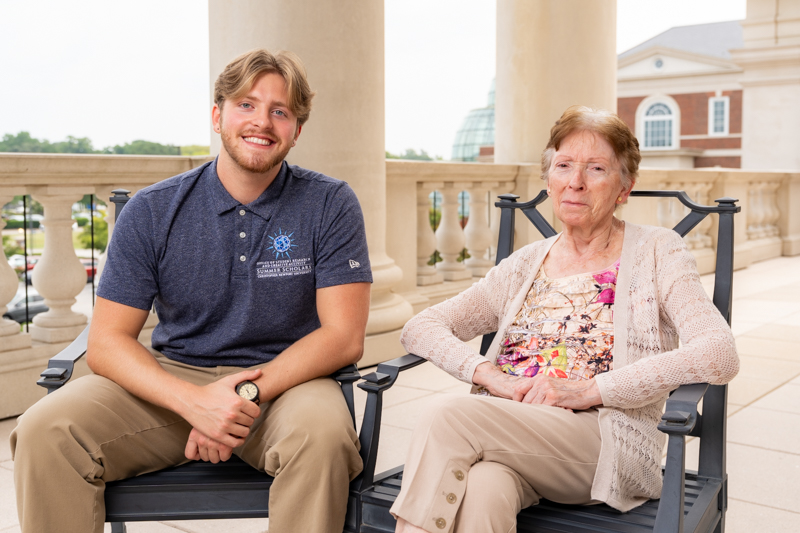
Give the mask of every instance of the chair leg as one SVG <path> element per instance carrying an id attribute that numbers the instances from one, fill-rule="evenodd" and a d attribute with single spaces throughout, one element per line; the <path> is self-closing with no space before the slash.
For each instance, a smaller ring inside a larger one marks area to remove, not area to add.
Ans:
<path id="1" fill-rule="evenodd" d="M 112 522 L 111 525 L 111 532 L 114 533 L 126 533 L 127 531 L 126 526 L 124 522 Z"/>

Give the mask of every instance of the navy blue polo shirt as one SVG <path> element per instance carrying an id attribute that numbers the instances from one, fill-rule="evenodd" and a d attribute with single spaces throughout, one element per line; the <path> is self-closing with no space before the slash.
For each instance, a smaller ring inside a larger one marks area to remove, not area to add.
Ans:
<path id="1" fill-rule="evenodd" d="M 293 343 L 321 326 L 316 309 L 316 289 L 350 283 L 372 281 L 362 211 L 353 190 L 344 182 L 284 162 L 277 177 L 257 200 L 245 206 L 229 195 L 217 176 L 216 161 L 145 188 L 133 196 L 121 213 L 108 248 L 107 260 L 96 294 L 106 299 L 143 310 L 155 308 L 160 321 L 152 334 L 152 346 L 171 359 L 196 366 L 249 366 L 270 361 Z"/>

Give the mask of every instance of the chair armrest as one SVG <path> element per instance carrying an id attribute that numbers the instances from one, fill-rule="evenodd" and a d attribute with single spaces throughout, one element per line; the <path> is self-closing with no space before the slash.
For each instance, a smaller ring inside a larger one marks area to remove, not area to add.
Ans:
<path id="1" fill-rule="evenodd" d="M 355 428 L 355 411 L 353 387 L 353 383 L 359 380 L 361 377 L 355 364 L 351 364 L 340 369 L 330 376 L 339 383 L 346 401 L 354 426 Z"/>
<path id="2" fill-rule="evenodd" d="M 368 393 L 363 421 L 359 437 L 361 448 L 361 454 L 364 466 L 360 475 L 353 483 L 353 488 L 359 492 L 371 487 L 374 483 L 374 477 L 379 441 L 382 410 L 382 394 L 396 382 L 400 372 L 420 365 L 427 360 L 412 354 L 407 355 L 379 364 L 376 371 L 363 376 L 364 381 L 357 386 Z"/>
<path id="3" fill-rule="evenodd" d="M 47 369 L 39 375 L 43 378 L 37 381 L 37 385 L 44 387 L 48 390 L 48 394 L 56 390 L 65 384 L 71 378 L 74 368 L 74 364 L 86 353 L 88 340 L 89 326 L 87 326 L 73 342 L 63 350 L 51 358 L 48 362 Z"/>
<path id="4" fill-rule="evenodd" d="M 655 522 L 654 533 L 683 532 L 684 517 L 685 489 L 684 485 L 685 471 L 685 436 L 696 434 L 701 429 L 702 419 L 697 410 L 699 403 L 709 386 L 705 383 L 684 385 L 675 390 L 667 401 L 658 429 L 669 435 L 662 493 Z"/>
<path id="5" fill-rule="evenodd" d="M 706 382 L 681 386 L 673 392 L 667 400 L 664 413 L 661 418 L 662 422 L 658 426 L 659 430 L 670 435 L 693 435 L 699 432 L 702 424 L 702 418 L 697 411 L 698 404 L 703 397 L 709 386 Z"/>

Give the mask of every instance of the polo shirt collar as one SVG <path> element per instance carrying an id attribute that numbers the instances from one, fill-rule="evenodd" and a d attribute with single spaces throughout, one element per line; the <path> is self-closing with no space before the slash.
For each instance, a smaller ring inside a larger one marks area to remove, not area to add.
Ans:
<path id="1" fill-rule="evenodd" d="M 289 172 L 287 163 L 283 161 L 277 176 L 264 192 L 254 201 L 244 207 L 264 219 L 269 220 L 277 205 L 281 193 L 287 180 Z M 221 215 L 238 207 L 242 204 L 232 197 L 222 184 L 217 173 L 217 159 L 215 159 L 209 167 L 209 191 L 217 214 Z"/>

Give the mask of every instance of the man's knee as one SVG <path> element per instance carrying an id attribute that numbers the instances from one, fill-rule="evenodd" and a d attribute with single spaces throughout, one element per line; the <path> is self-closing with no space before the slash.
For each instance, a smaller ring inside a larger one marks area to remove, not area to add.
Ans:
<path id="1" fill-rule="evenodd" d="M 280 407 L 279 417 L 273 420 L 265 436 L 268 443 L 272 441 L 266 457 L 266 470 L 278 471 L 290 461 L 313 462 L 323 468 L 338 464 L 345 465 L 353 478 L 361 470 L 361 460 L 358 453 L 358 438 L 341 392 L 334 383 L 335 389 L 323 384 L 324 393 L 318 396 L 313 394 L 296 395 Z M 266 423 L 270 422 L 269 412 Z"/>
<path id="2" fill-rule="evenodd" d="M 63 402 L 53 401 L 53 397 L 46 397 L 29 408 L 18 419 L 16 428 L 12 432 L 10 439 L 12 458 L 16 460 L 17 456 L 21 451 L 34 453 L 38 450 L 44 450 L 61 447 L 65 438 L 69 438 L 71 434 L 63 429 L 69 426 L 68 416 L 75 413 Z"/>

